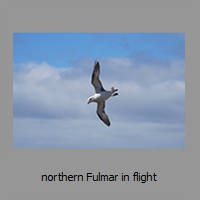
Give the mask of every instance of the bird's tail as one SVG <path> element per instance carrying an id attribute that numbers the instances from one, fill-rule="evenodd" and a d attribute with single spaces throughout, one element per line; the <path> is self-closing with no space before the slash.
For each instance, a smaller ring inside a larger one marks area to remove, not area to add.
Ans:
<path id="1" fill-rule="evenodd" d="M 114 87 L 111 88 L 112 92 L 113 93 L 117 91 L 118 91 L 118 89 L 114 89 Z"/>
<path id="2" fill-rule="evenodd" d="M 113 96 L 111 97 L 116 96 L 118 95 L 118 93 L 115 93 L 111 95 Z"/>
<path id="3" fill-rule="evenodd" d="M 114 89 L 114 87 L 111 88 L 112 94 L 112 96 L 115 96 L 119 94 L 114 92 L 118 91 L 118 89 Z"/>

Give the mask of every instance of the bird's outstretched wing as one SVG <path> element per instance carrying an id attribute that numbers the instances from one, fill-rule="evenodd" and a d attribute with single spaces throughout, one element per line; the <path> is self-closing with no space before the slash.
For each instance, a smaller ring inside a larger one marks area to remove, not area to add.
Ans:
<path id="1" fill-rule="evenodd" d="M 97 109 L 96 113 L 97 111 L 97 114 L 102 121 L 108 126 L 110 126 L 110 124 L 111 124 L 107 115 L 105 112 L 104 107 L 105 109 L 105 101 L 104 101 L 100 103 L 98 103 Z"/>
<path id="2" fill-rule="evenodd" d="M 106 91 L 105 90 L 102 85 L 101 81 L 99 79 L 100 69 L 100 65 L 98 61 L 95 61 L 94 66 L 92 77 L 91 82 L 94 87 L 96 93 L 98 93 L 102 91 Z"/>

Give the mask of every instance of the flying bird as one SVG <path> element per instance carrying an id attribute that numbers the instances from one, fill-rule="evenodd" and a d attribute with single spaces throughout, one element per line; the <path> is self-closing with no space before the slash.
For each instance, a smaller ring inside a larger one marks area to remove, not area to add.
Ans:
<path id="1" fill-rule="evenodd" d="M 105 112 L 105 102 L 109 97 L 118 95 L 119 94 L 115 92 L 119 90 L 118 89 L 114 89 L 114 87 L 110 88 L 112 89 L 108 91 L 104 89 L 101 82 L 99 78 L 100 72 L 100 65 L 98 61 L 95 61 L 94 66 L 91 82 L 94 87 L 95 91 L 95 94 L 92 96 L 88 98 L 88 104 L 92 102 L 96 102 L 98 104 L 97 106 L 97 110 L 96 112 L 100 119 L 108 126 L 111 124 L 107 115 Z"/>

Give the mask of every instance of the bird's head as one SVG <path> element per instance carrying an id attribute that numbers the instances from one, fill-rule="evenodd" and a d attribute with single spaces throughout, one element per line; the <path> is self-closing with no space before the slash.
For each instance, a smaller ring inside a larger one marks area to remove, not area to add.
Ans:
<path id="1" fill-rule="evenodd" d="M 88 100 L 87 104 L 88 104 L 94 101 L 94 97 L 89 97 Z"/>

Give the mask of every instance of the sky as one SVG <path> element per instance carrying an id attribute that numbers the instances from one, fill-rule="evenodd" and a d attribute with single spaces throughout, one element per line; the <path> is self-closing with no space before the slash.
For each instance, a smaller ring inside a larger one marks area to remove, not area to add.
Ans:
<path id="1" fill-rule="evenodd" d="M 185 33 L 180 33 L 13 33 L 13 147 L 18 148 L 185 148 Z M 91 83 L 91 76 L 95 60 L 99 61 L 101 69 L 100 78 L 104 88 L 108 90 L 113 86 L 119 90 L 119 95 L 107 100 L 105 110 L 111 122 L 111 126 L 107 127 L 96 115 L 96 103 L 87 104 L 88 98 L 94 94 L 94 89 Z"/>

